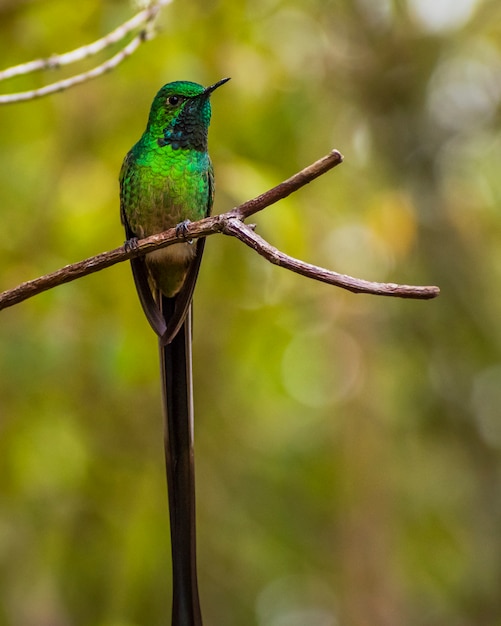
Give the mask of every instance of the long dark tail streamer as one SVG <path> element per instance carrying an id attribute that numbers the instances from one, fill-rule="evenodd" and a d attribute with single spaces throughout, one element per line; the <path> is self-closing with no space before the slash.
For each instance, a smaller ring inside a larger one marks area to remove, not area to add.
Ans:
<path id="1" fill-rule="evenodd" d="M 192 322 L 190 305 L 189 313 L 179 331 L 171 343 L 160 347 L 161 367 L 163 384 L 165 427 L 164 436 L 170 519 L 173 591 L 172 610 L 172 626 L 202 626 L 202 621 L 198 590 L 196 556 L 194 449 L 193 441 L 194 429 L 191 341 Z M 163 297 L 162 308 L 166 320 L 172 314 L 173 300 Z"/>

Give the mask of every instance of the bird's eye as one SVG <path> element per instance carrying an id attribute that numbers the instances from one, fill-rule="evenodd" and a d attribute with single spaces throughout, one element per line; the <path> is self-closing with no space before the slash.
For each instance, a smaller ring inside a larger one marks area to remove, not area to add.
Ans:
<path id="1" fill-rule="evenodd" d="M 181 100 L 182 99 L 178 96 L 175 95 L 171 96 L 167 99 L 168 104 L 172 105 L 173 106 L 178 105 Z"/>

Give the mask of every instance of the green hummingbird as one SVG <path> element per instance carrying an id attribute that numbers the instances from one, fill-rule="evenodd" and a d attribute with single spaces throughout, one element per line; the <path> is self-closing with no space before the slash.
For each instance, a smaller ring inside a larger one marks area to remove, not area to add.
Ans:
<path id="1" fill-rule="evenodd" d="M 205 241 L 199 238 L 196 242 L 180 242 L 131 260 L 132 271 L 140 301 L 150 325 L 159 337 L 165 418 L 165 446 L 170 518 L 173 583 L 172 626 L 202 626 L 199 602 L 196 563 L 194 466 L 193 457 L 193 403 L 191 361 L 191 303 Z M 199 220 L 210 214 L 214 196 L 214 174 L 207 147 L 208 130 L 211 116 L 210 94 L 230 79 L 225 78 L 206 88 L 196 83 L 185 81 L 171 82 L 162 87 L 153 100 L 146 129 L 142 136 L 125 157 L 120 174 L 120 195 L 121 217 L 130 246 L 135 240 L 175 227 L 179 235 L 187 221 Z"/>

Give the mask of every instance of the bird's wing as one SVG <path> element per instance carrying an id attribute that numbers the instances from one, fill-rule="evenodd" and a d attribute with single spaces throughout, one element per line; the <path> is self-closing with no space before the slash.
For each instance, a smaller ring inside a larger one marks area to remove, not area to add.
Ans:
<path id="1" fill-rule="evenodd" d="M 147 319 L 155 333 L 160 337 L 164 335 L 167 329 L 166 322 L 158 304 L 155 300 L 149 282 L 149 275 L 144 256 L 132 258 L 130 261 L 134 280 L 139 299 Z M 125 158 L 122 166 L 119 179 L 120 183 L 120 208 L 121 220 L 125 228 L 127 241 L 135 240 L 137 236 L 131 228 L 128 222 L 125 209 L 124 190 L 123 182 L 126 176 L 133 175 L 130 167 L 133 156 L 130 151 Z"/>

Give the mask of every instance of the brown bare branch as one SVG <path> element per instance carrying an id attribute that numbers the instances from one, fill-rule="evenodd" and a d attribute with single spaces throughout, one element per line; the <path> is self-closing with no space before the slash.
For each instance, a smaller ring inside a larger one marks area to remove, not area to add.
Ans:
<path id="1" fill-rule="evenodd" d="M 242 204 L 231 212 L 234 217 L 243 220 L 266 207 L 284 198 L 341 163 L 343 159 L 342 153 L 333 149 L 330 153 L 295 174 L 275 187 L 252 199 Z"/>
<path id="2" fill-rule="evenodd" d="M 342 162 L 342 155 L 334 149 L 332 152 L 299 172 L 279 185 L 223 214 L 214 216 L 189 224 L 186 229 L 186 239 L 210 236 L 216 233 L 223 233 L 236 237 L 274 264 L 284 267 L 296 273 L 355 292 L 406 298 L 427 299 L 436 297 L 439 293 L 439 288 L 435 286 L 413 286 L 371 282 L 341 274 L 300 261 L 282 253 L 256 234 L 242 222 L 247 217 L 275 203 Z M 135 245 L 125 245 L 64 267 L 50 274 L 25 282 L 14 288 L 0 293 L 0 310 L 12 306 L 48 289 L 72 281 L 129 259 L 184 240 L 185 239 L 176 235 L 176 228 L 140 240 Z"/>
<path id="3" fill-rule="evenodd" d="M 256 234 L 252 228 L 237 219 L 225 220 L 222 233 L 234 236 L 253 249 L 270 262 L 278 266 L 283 267 L 303 276 L 345 289 L 354 293 L 361 293 L 384 296 L 419 299 L 431 299 L 439 295 L 440 291 L 437 286 L 417 286 L 388 283 L 373 282 L 356 278 L 304 262 L 283 253 Z"/>

